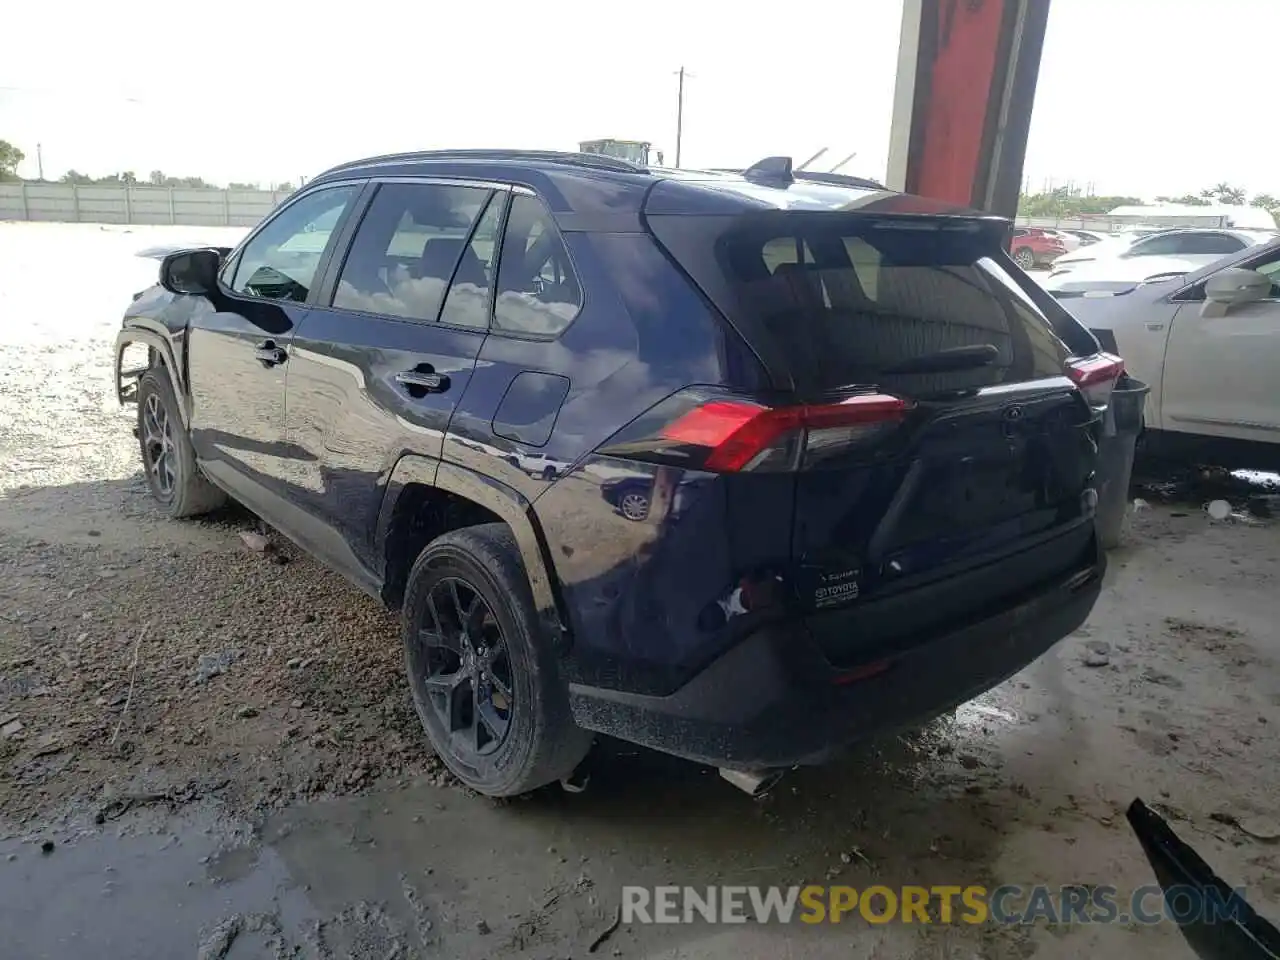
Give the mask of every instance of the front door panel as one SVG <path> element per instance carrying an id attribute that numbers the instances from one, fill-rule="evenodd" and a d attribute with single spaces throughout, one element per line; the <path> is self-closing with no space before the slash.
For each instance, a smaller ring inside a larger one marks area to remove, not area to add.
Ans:
<path id="1" fill-rule="evenodd" d="M 1166 353 L 1162 395 L 1164 429 L 1264 443 L 1280 443 L 1280 392 L 1276 388 L 1276 371 L 1280 369 L 1280 301 L 1270 300 L 1231 308 L 1225 316 L 1202 316 L 1202 303 L 1183 303 L 1175 316 Z"/>
<path id="2" fill-rule="evenodd" d="M 336 237 L 361 187 L 351 184 L 315 190 L 296 199 L 271 216 L 231 258 L 221 275 L 218 289 L 207 297 L 208 307 L 195 312 L 188 328 L 187 364 L 192 404 L 191 435 L 196 452 L 211 476 L 256 507 L 267 493 L 278 492 L 293 455 L 284 443 L 284 402 L 287 371 L 293 335 L 307 312 L 312 291 Z"/>

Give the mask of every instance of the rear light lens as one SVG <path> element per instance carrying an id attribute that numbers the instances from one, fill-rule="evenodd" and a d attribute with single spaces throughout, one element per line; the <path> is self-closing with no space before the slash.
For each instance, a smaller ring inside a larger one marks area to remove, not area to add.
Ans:
<path id="1" fill-rule="evenodd" d="M 724 473 L 798 470 L 882 437 L 897 428 L 912 406 L 898 397 L 876 393 L 853 396 L 838 402 L 775 407 L 742 398 L 697 398 L 681 395 L 663 403 L 637 425 L 603 447 L 600 452 L 638 459 L 680 463 L 692 468 Z"/>
<path id="2" fill-rule="evenodd" d="M 888 395 L 871 394 L 852 397 L 835 404 L 805 405 L 771 408 L 737 400 L 714 401 L 694 408 L 663 429 L 662 438 L 676 443 L 706 448 L 707 452 L 701 468 L 717 472 L 794 469 L 807 461 L 866 442 L 901 421 L 909 408 L 905 401 Z"/>
<path id="3" fill-rule="evenodd" d="M 1066 373 L 1093 407 L 1104 407 L 1109 403 L 1111 395 L 1119 378 L 1124 372 L 1124 363 L 1121 358 L 1109 353 L 1102 352 L 1085 358 L 1074 358 L 1068 361 Z"/>

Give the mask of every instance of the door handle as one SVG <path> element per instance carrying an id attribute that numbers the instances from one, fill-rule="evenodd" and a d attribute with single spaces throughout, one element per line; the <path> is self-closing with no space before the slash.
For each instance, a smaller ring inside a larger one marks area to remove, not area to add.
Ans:
<path id="1" fill-rule="evenodd" d="M 443 392 L 447 390 L 450 384 L 449 376 L 441 374 L 413 370 L 395 374 L 396 382 L 407 388 L 412 395 L 416 392 Z"/>
<path id="2" fill-rule="evenodd" d="M 266 366 L 275 366 L 283 363 L 288 359 L 288 354 L 284 349 L 279 347 L 272 340 L 267 340 L 255 349 L 255 357 Z"/>

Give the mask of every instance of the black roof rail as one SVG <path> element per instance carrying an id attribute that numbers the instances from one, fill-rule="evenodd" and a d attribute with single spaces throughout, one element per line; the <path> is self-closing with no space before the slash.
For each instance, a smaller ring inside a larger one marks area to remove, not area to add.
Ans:
<path id="1" fill-rule="evenodd" d="M 454 149 L 418 151 L 382 155 L 344 163 L 328 169 L 321 176 L 366 165 L 435 160 L 445 161 L 452 160 L 519 160 L 559 164 L 624 173 L 647 173 L 648 167 L 627 160 L 606 155 L 571 152 L 507 149 Z"/>

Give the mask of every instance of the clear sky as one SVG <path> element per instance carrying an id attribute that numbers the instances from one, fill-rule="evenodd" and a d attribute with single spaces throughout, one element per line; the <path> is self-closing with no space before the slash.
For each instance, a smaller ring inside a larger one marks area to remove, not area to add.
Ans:
<path id="1" fill-rule="evenodd" d="M 130 168 L 144 178 L 151 169 L 220 181 L 294 181 L 339 161 L 386 151 L 449 146 L 514 146 L 573 149 L 581 138 L 648 139 L 674 160 L 677 67 L 687 66 L 684 165 L 744 165 L 769 154 L 792 154 L 798 161 L 825 146 L 823 169 L 857 150 L 844 172 L 884 175 L 902 0 L 821 0 L 727 5 L 703 0 L 650 0 L 626 5 L 568 0 L 470 2 L 379 0 L 332 4 L 286 0 L 223 0 L 216 4 L 130 0 L 65 8 L 13 4 L 0 21 L 0 135 L 28 153 L 22 173 L 35 176 L 36 142 L 42 142 L 46 176 L 57 177 L 71 167 L 96 176 Z M 1220 181 L 1280 196 L 1267 80 L 1273 76 L 1275 0 L 1053 0 L 1025 174 L 1035 189 L 1048 180 L 1094 183 L 1098 193 L 1154 194 L 1193 191 Z"/>

